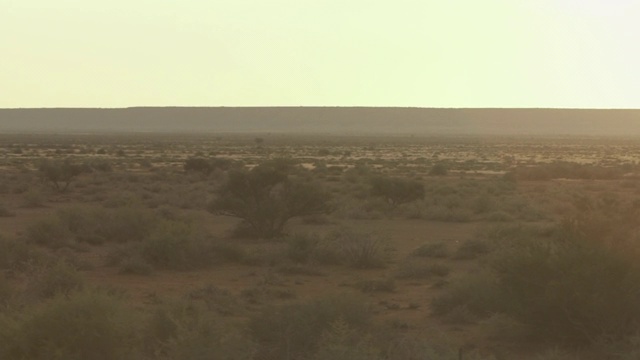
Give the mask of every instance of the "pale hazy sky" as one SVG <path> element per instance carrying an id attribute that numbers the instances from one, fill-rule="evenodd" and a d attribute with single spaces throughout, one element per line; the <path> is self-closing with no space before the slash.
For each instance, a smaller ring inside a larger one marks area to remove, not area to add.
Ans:
<path id="1" fill-rule="evenodd" d="M 551 107 L 640 108 L 640 0 L 198 0 L 0 0 L 0 108 L 16 107 L 231 106 L 401 106 L 430 107 Z"/>

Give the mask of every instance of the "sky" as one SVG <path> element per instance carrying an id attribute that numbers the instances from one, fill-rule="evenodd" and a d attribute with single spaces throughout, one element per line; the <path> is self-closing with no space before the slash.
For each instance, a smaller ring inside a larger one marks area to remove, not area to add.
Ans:
<path id="1" fill-rule="evenodd" d="M 211 106 L 321 106 L 474 107 L 640 108 L 640 0 L 256 0 L 0 0 L 0 108 L 52 107 Z"/>

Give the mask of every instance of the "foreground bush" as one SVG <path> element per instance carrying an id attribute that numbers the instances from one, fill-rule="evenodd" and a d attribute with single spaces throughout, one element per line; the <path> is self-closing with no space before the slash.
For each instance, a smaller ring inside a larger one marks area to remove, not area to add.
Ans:
<path id="1" fill-rule="evenodd" d="M 259 350 L 256 358 L 265 360 L 272 359 L 296 359 L 303 358 L 317 351 L 322 340 L 323 334 L 330 333 L 335 324 L 341 322 L 347 327 L 356 331 L 362 331 L 369 326 L 372 314 L 366 302 L 358 297 L 329 297 L 306 303 L 301 303 L 266 309 L 250 319 L 249 327 L 254 339 L 259 343 Z"/>
<path id="2" fill-rule="evenodd" d="M 525 248 L 512 250 L 500 257 L 495 264 L 500 286 L 511 297 L 514 307 L 503 310 L 526 324 L 535 335 L 561 340 L 594 342 L 603 337 L 619 338 L 633 334 L 640 330 L 640 309 L 637 305 L 640 301 L 640 268 L 635 257 L 597 242 L 588 241 L 582 238 L 573 239 L 569 238 L 550 243 L 535 243 Z"/>
<path id="3" fill-rule="evenodd" d="M 252 360 L 256 351 L 256 345 L 240 330 L 235 325 L 224 322 L 210 311 L 193 302 L 187 301 L 180 301 L 165 305 L 153 312 L 143 328 L 143 342 L 145 346 L 145 351 L 151 358 L 171 360 Z"/>
<path id="4" fill-rule="evenodd" d="M 27 270 L 35 266 L 41 266 L 51 262 L 51 257 L 42 250 L 35 246 L 24 241 L 8 239 L 0 236 L 0 270 L 7 270 L 13 272 Z"/>
<path id="5" fill-rule="evenodd" d="M 640 332 L 640 275 L 638 231 L 638 213 L 633 205 L 598 200 L 587 202 L 574 217 L 568 218 L 545 237 L 531 237 L 531 231 L 521 227 L 522 238 L 515 232 L 518 228 L 511 228 L 506 232 L 493 232 L 495 242 L 500 250 L 493 254 L 492 272 L 482 278 L 471 277 L 454 285 L 433 303 L 434 312 L 442 314 L 450 314 L 463 308 L 473 316 L 484 317 L 497 312 L 505 314 L 525 325 L 529 334 L 534 337 L 560 343 L 597 343 L 603 339 L 622 339 Z"/>
<path id="6" fill-rule="evenodd" d="M 84 279 L 80 273 L 70 264 L 64 261 L 60 260 L 53 264 L 45 266 L 41 266 L 33 270 L 29 275 L 29 280 L 27 288 L 27 295 L 34 299 L 49 298 L 62 294 L 67 295 L 84 287 Z"/>
<path id="7" fill-rule="evenodd" d="M 388 248 L 387 243 L 377 236 L 352 231 L 348 229 L 340 229 L 330 233 L 324 237 L 301 234 L 294 234 L 285 238 L 287 245 L 286 256 L 295 263 L 341 264 L 357 268 L 373 268 L 384 267 L 388 259 Z"/>
<path id="8" fill-rule="evenodd" d="M 5 359 L 62 360 L 108 360 L 133 359 L 134 333 L 133 322 L 128 312 L 117 298 L 95 290 L 71 293 L 67 296 L 59 296 L 39 306 L 24 314 L 3 317 L 0 321 L 3 329 L 0 335 L 0 358 Z"/>
<path id="9" fill-rule="evenodd" d="M 155 268 L 171 269 L 178 270 L 184 270 L 203 267 L 211 263 L 213 259 L 213 242 L 191 225 L 172 221 L 166 221 L 160 226 L 141 244 L 140 251 L 140 256 Z"/>
<path id="10" fill-rule="evenodd" d="M 148 237 L 160 222 L 160 217 L 151 210 L 134 207 L 121 207 L 113 209 L 91 208 L 71 208 L 58 211 L 55 216 L 39 220 L 29 225 L 26 232 L 26 237 L 30 242 L 52 248 L 58 248 L 71 245 L 74 241 L 97 245 L 106 242 L 124 243 L 143 240 Z"/>

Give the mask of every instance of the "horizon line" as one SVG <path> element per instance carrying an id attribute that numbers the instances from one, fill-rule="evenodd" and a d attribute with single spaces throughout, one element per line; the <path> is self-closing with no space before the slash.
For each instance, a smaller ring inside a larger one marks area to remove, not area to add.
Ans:
<path id="1" fill-rule="evenodd" d="M 276 109 L 281 108 L 291 109 L 295 108 L 300 109 L 308 108 L 335 109 L 395 109 L 454 110 L 640 110 L 640 108 L 627 108 L 623 107 L 611 108 L 599 108 L 595 107 L 591 108 L 583 107 L 431 107 L 409 106 L 340 106 L 323 105 L 321 106 L 309 105 L 285 105 L 263 106 L 178 106 L 171 105 L 161 106 L 155 106 L 141 105 L 139 106 L 115 107 L 16 107 L 0 108 L 0 110 L 117 110 L 140 109 L 220 109 L 224 108 L 237 109 L 257 109 L 261 108 L 268 109 Z"/>

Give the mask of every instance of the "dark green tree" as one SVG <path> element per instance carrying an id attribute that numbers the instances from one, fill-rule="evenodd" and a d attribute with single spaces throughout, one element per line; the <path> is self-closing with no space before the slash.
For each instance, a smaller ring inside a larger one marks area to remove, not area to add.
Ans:
<path id="1" fill-rule="evenodd" d="M 286 223 L 294 217 L 328 213 L 331 209 L 328 195 L 318 187 L 295 179 L 289 174 L 291 167 L 283 162 L 276 161 L 262 164 L 250 170 L 232 170 L 224 184 L 218 189 L 217 198 L 209 205 L 209 211 L 216 214 L 235 217 L 242 219 L 248 224 L 257 236 L 265 238 L 272 238 L 283 234 Z"/>
<path id="2" fill-rule="evenodd" d="M 61 161 L 51 161 L 47 160 L 41 163 L 39 167 L 39 171 L 42 179 L 49 184 L 59 192 L 65 192 L 74 178 L 75 178 L 83 172 L 82 167 L 73 163 L 68 159 Z"/>

